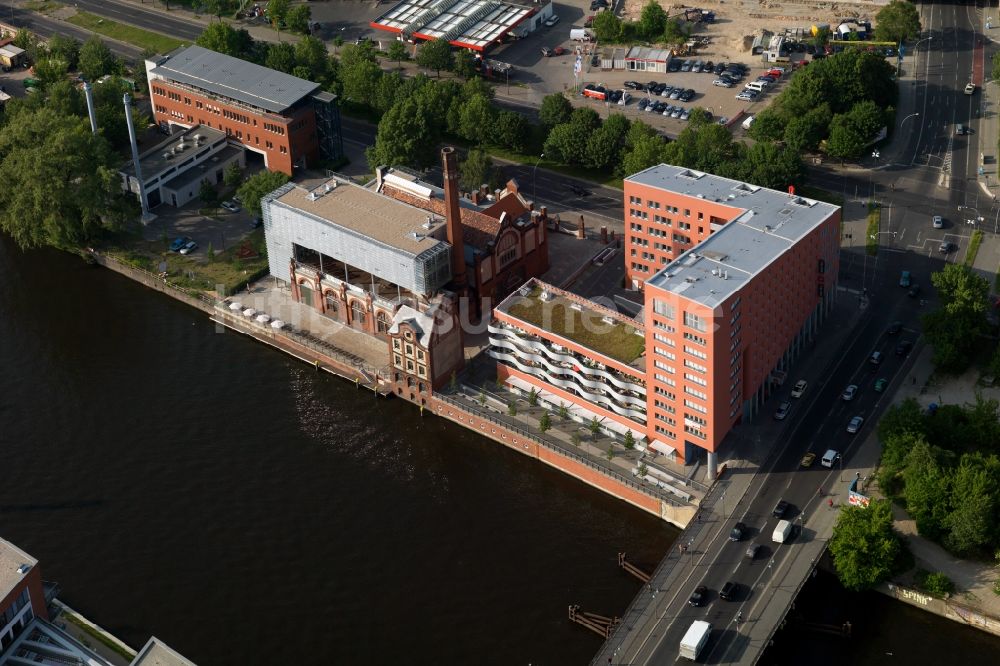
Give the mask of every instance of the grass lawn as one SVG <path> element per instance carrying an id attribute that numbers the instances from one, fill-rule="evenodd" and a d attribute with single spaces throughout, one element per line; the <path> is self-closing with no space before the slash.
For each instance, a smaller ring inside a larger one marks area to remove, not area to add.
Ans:
<path id="1" fill-rule="evenodd" d="M 868 254 L 872 256 L 877 255 L 878 243 L 878 236 L 880 225 L 881 208 L 876 204 L 869 203 L 869 211 L 867 219 L 866 238 L 866 249 Z"/>
<path id="2" fill-rule="evenodd" d="M 65 612 L 60 617 L 73 624 L 83 632 L 130 662 L 135 657 L 135 653 L 132 653 L 126 650 L 119 644 L 111 640 L 103 634 L 81 620 L 71 612 Z"/>
<path id="3" fill-rule="evenodd" d="M 70 23 L 113 39 L 131 44 L 142 49 L 148 49 L 156 53 L 165 54 L 183 45 L 185 42 L 177 39 L 146 30 L 112 21 L 84 11 L 78 11 L 75 15 L 65 19 Z"/>
<path id="4" fill-rule="evenodd" d="M 549 301 L 541 301 L 541 289 L 537 287 L 527 297 L 518 299 L 511 304 L 507 310 L 510 315 L 578 343 L 599 353 L 624 363 L 629 364 L 642 355 L 645 348 L 644 336 L 635 335 L 637 329 L 617 320 L 612 324 L 603 323 L 601 313 L 585 308 L 579 311 L 569 308 L 570 301 L 558 295 Z"/>
<path id="5" fill-rule="evenodd" d="M 159 272 L 160 261 L 167 261 L 168 280 L 175 285 L 196 292 L 210 291 L 216 293 L 232 294 L 243 288 L 248 280 L 254 280 L 267 273 L 268 268 L 267 259 L 264 253 L 264 240 L 263 229 L 256 229 L 246 238 L 260 254 L 257 258 L 240 260 L 236 257 L 239 246 L 229 248 L 223 252 L 215 252 L 213 260 L 208 260 L 208 246 L 200 247 L 191 255 L 181 255 L 167 250 L 162 240 L 149 241 L 135 236 L 121 236 L 116 243 L 103 248 L 105 252 L 130 265 L 155 273 Z"/>
<path id="6" fill-rule="evenodd" d="M 58 9 L 62 7 L 63 3 L 52 1 L 54 0 L 30 0 L 23 5 L 25 10 L 41 13 L 47 13 Z"/>
<path id="7" fill-rule="evenodd" d="M 972 267 L 974 263 L 983 239 L 983 232 L 977 229 L 972 234 L 969 244 L 964 262 L 966 266 Z"/>

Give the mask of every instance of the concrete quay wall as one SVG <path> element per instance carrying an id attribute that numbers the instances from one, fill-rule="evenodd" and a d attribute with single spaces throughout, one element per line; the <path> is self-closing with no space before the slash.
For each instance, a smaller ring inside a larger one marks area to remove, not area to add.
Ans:
<path id="1" fill-rule="evenodd" d="M 976 609 L 958 602 L 955 598 L 942 599 L 931 596 L 923 592 L 894 583 L 889 582 L 878 585 L 875 590 L 896 600 L 948 619 L 1000 637 L 1000 618 L 984 613 L 981 609 Z"/>

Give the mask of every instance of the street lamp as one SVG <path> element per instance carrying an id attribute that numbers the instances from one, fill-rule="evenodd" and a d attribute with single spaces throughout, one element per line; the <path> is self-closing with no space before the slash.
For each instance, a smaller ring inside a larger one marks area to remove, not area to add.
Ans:
<path id="1" fill-rule="evenodd" d="M 536 190 L 536 183 L 535 178 L 537 169 L 540 162 L 544 157 L 544 153 L 542 153 L 538 159 L 533 169 L 532 176 L 532 199 L 535 200 Z"/>
<path id="2" fill-rule="evenodd" d="M 920 116 L 920 112 L 917 112 L 910 114 L 903 119 L 900 123 L 900 128 L 902 128 L 903 123 L 905 123 L 908 119 L 913 117 Z"/>

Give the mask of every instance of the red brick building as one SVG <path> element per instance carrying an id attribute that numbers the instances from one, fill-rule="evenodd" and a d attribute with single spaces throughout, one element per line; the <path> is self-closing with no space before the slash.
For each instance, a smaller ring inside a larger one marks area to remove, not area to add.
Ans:
<path id="1" fill-rule="evenodd" d="M 165 56 L 158 56 L 145 61 L 154 120 L 167 132 L 174 126 L 189 128 L 199 124 L 223 131 L 229 137 L 262 156 L 268 169 L 292 175 L 295 167 L 316 166 L 321 159 L 333 161 L 340 159 L 343 154 L 339 112 L 334 95 L 320 90 L 319 84 L 197 46 L 181 48 Z"/>
<path id="2" fill-rule="evenodd" d="M 37 560 L 4 539 L 0 538 L 0 655 L 6 650 L 35 617 L 47 620 L 48 616 L 40 569 Z"/>

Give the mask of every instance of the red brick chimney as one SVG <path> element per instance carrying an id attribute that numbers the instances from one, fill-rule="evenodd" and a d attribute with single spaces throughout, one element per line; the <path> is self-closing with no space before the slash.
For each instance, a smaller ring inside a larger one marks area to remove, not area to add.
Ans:
<path id="1" fill-rule="evenodd" d="M 446 147 L 441 150 L 443 171 L 445 216 L 446 220 L 447 240 L 452 246 L 452 281 L 458 294 L 463 296 L 467 284 L 464 254 L 463 229 L 461 221 L 461 211 L 459 197 L 459 173 L 454 148 Z"/>

